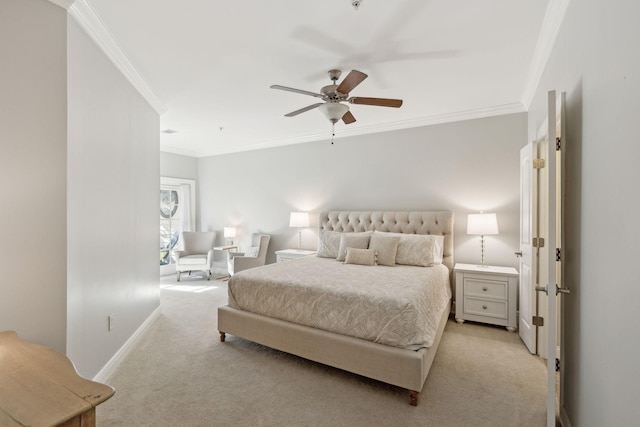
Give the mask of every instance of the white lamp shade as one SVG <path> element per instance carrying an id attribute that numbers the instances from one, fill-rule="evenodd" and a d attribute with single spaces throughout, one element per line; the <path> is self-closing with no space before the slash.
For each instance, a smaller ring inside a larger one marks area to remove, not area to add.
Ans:
<path id="1" fill-rule="evenodd" d="M 469 214 L 468 217 L 467 230 L 467 234 L 474 235 L 492 235 L 499 234 L 497 222 L 497 218 L 495 213 L 481 213 L 479 214 Z"/>
<path id="2" fill-rule="evenodd" d="M 323 104 L 318 107 L 325 117 L 333 123 L 335 123 L 341 119 L 349 110 L 348 106 L 338 102 L 328 102 Z"/>
<path id="3" fill-rule="evenodd" d="M 224 237 L 227 238 L 232 238 L 236 236 L 236 231 L 235 227 L 224 227 Z"/>
<path id="4" fill-rule="evenodd" d="M 289 226 L 292 227 L 309 227 L 309 214 L 306 212 L 291 212 L 290 217 L 290 221 Z"/>

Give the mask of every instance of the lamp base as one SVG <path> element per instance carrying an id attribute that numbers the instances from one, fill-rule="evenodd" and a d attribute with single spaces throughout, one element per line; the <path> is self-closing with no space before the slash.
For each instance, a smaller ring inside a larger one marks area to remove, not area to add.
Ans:
<path id="1" fill-rule="evenodd" d="M 477 266 L 481 268 L 488 268 L 488 266 L 486 265 L 484 260 L 485 256 L 485 244 L 484 235 L 481 235 L 481 264 Z"/>

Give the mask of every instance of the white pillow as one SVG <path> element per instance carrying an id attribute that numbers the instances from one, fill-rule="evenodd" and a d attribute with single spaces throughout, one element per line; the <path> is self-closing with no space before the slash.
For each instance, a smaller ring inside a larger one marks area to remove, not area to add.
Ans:
<path id="1" fill-rule="evenodd" d="M 341 235 L 342 233 L 334 231 L 322 230 L 319 234 L 316 256 L 318 257 L 335 258 L 338 256 L 338 252 L 339 248 Z"/>
<path id="2" fill-rule="evenodd" d="M 374 233 L 371 237 L 369 245 L 369 249 L 374 249 L 377 253 L 377 264 L 379 265 L 394 266 L 396 262 L 396 256 L 400 240 L 399 236 L 386 235 L 386 233 Z"/>
<path id="3" fill-rule="evenodd" d="M 396 264 L 423 266 L 431 266 L 441 264 L 443 256 L 444 236 L 440 235 L 425 235 L 415 234 L 393 233 L 375 231 L 378 233 L 395 236 L 400 236 L 400 240 L 396 256 Z"/>
<path id="4" fill-rule="evenodd" d="M 346 233 L 342 233 L 340 240 L 340 243 L 338 253 L 336 260 L 341 261 L 345 260 L 347 248 L 368 249 L 370 239 L 373 232 L 348 232 Z"/>
<path id="5" fill-rule="evenodd" d="M 362 249 L 349 247 L 346 251 L 345 264 L 353 264 L 366 265 L 371 266 L 376 265 L 376 251 L 371 249 Z"/>

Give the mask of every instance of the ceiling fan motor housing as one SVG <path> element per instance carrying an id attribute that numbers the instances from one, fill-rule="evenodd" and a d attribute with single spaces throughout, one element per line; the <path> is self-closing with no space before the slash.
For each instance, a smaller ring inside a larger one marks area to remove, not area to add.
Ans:
<path id="1" fill-rule="evenodd" d="M 342 94 L 336 91 L 339 85 L 333 84 L 329 85 L 323 87 L 320 92 L 324 96 L 327 101 L 339 102 L 347 99 L 348 94 Z"/>

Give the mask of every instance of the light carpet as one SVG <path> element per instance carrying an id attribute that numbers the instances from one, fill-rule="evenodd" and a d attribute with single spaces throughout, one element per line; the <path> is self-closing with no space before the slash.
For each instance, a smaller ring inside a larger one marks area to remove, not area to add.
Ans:
<path id="1" fill-rule="evenodd" d="M 416 407 L 409 406 L 406 390 L 306 360 L 228 335 L 225 343 L 220 342 L 217 327 L 217 307 L 227 302 L 227 283 L 222 281 L 208 281 L 186 276 L 177 284 L 172 275 L 161 279 L 161 314 L 107 382 L 116 389 L 115 396 L 97 408 L 98 427 L 117 426 L 491 426 L 544 426 L 546 418 L 546 367 L 542 360 L 530 354 L 517 336 L 503 328 L 467 323 L 460 325 L 449 319 L 438 352 Z"/>

